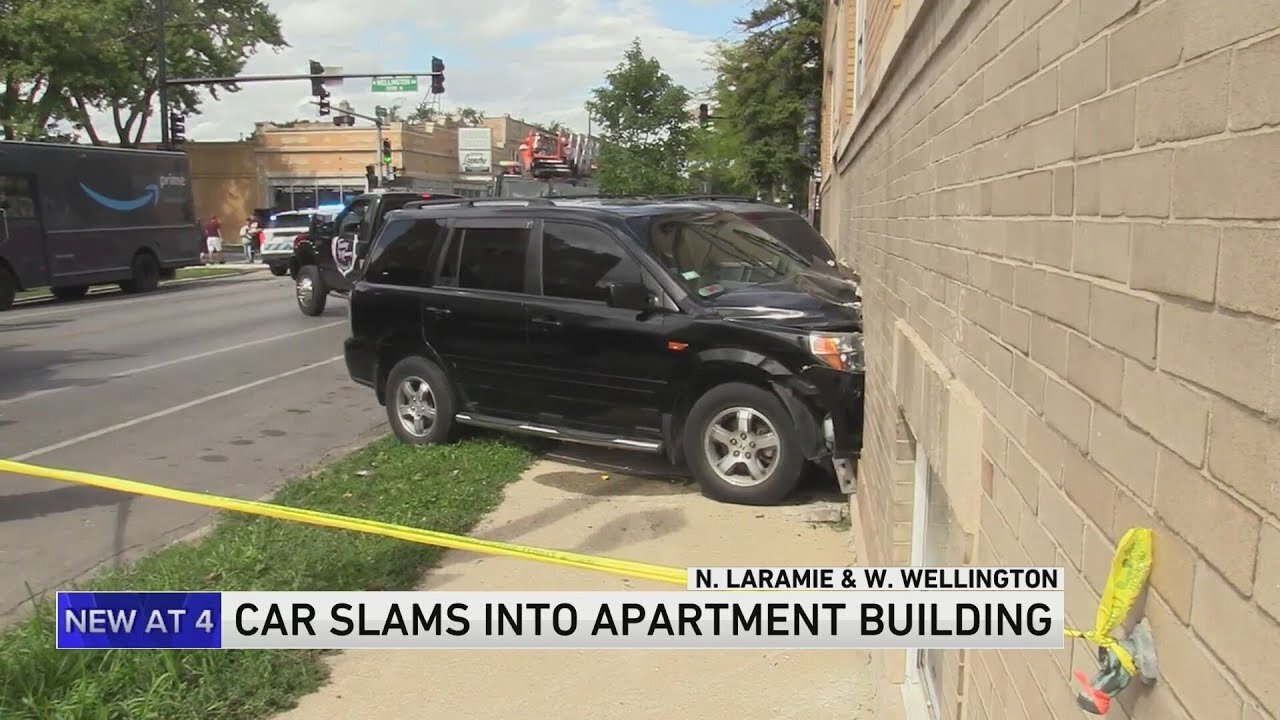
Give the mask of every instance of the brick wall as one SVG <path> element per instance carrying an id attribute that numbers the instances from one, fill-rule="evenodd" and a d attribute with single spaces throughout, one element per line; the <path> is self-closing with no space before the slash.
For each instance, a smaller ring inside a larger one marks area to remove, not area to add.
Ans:
<path id="1" fill-rule="evenodd" d="M 964 557 L 981 564 L 1066 566 L 1069 623 L 1091 626 L 1116 540 L 1130 526 L 1150 527 L 1155 533 L 1155 567 L 1143 609 L 1155 632 L 1163 677 L 1153 689 L 1131 688 L 1109 716 L 1147 720 L 1280 718 L 1280 655 L 1269 650 L 1280 638 L 1280 490 L 1280 283 L 1280 1 L 1267 0 L 949 0 L 920 5 L 893 63 L 859 101 L 857 126 L 847 144 L 834 148 L 837 175 L 828 182 L 823 231 L 863 275 L 869 361 L 866 442 L 856 503 L 866 563 L 904 563 L 910 556 L 914 456 L 919 446 L 940 478 Z M 1079 643 L 1055 653 L 951 653 L 943 662 L 944 717 L 1032 719 L 1082 717 L 1072 700 L 1071 671 L 1095 669 L 1093 648 Z M 885 654 L 884 673 L 901 680 L 905 656 Z"/>
<path id="2" fill-rule="evenodd" d="M 241 141 L 237 142 L 189 142 L 183 148 L 188 156 L 192 185 L 192 192 L 196 215 L 202 222 L 212 214 L 216 214 L 226 226 L 238 228 L 240 220 L 249 216 L 261 201 L 257 171 L 254 161 L 253 143 Z"/>

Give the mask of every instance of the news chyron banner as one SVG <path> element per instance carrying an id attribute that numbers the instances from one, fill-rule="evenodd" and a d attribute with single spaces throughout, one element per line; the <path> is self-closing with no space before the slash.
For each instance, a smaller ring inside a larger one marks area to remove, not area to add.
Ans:
<path id="1" fill-rule="evenodd" d="M 522 592 L 58 592 L 56 645 L 60 649 L 877 649 L 1060 649 L 1064 647 L 1064 593 L 1062 568 L 852 568 L 689 568 L 686 591 Z"/>

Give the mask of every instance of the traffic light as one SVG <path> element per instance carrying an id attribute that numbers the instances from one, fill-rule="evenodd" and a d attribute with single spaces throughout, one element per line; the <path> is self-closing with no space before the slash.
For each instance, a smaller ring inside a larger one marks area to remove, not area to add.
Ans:
<path id="1" fill-rule="evenodd" d="M 698 120 L 701 125 L 705 126 L 708 122 L 710 118 L 709 105 L 705 103 L 699 105 L 699 111 Z"/>
<path id="2" fill-rule="evenodd" d="M 169 116 L 170 134 L 170 140 L 173 145 L 181 144 L 186 142 L 185 133 L 185 118 L 180 112 L 171 112 Z"/>
<path id="3" fill-rule="evenodd" d="M 329 93 L 325 87 L 323 78 L 324 72 L 324 68 L 322 64 L 312 59 L 309 63 L 309 70 L 311 77 L 311 94 L 316 97 L 320 98 L 327 97 Z"/>
<path id="4" fill-rule="evenodd" d="M 382 152 L 381 159 L 383 164 L 390 166 L 393 162 L 391 144 L 389 140 L 383 140 L 382 145 Z"/>
<path id="5" fill-rule="evenodd" d="M 437 57 L 433 57 L 431 63 L 432 80 L 430 93 L 438 95 L 445 93 L 444 84 L 444 74 L 445 66 L 442 60 Z"/>
<path id="6" fill-rule="evenodd" d="M 320 96 L 319 105 L 319 116 L 329 116 L 331 113 L 331 109 L 328 91 L 323 91 L 326 93 Z"/>
<path id="7" fill-rule="evenodd" d="M 355 119 L 352 115 L 348 115 L 333 116 L 333 124 L 337 127 L 353 127 Z"/>
<path id="8" fill-rule="evenodd" d="M 376 174 L 374 165 L 365 165 L 366 175 L 367 188 L 371 190 L 378 188 L 378 179 Z"/>

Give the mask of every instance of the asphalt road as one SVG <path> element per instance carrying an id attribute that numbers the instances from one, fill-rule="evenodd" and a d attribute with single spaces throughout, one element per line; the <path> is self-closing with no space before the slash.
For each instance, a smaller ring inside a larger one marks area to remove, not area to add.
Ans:
<path id="1" fill-rule="evenodd" d="M 190 490 L 257 499 L 335 451 L 360 443 L 384 430 L 385 415 L 368 390 L 350 382 L 340 357 L 346 322 L 345 302 L 334 298 L 323 317 L 307 318 L 295 308 L 290 281 L 259 272 L 244 277 L 188 283 L 140 296 L 115 295 L 72 303 L 44 303 L 0 313 L 0 456 L 41 465 L 89 471 Z M 62 586 L 96 570 L 179 539 L 209 522 L 211 512 L 179 504 L 0 473 L 0 625 L 9 620 L 30 595 Z"/>

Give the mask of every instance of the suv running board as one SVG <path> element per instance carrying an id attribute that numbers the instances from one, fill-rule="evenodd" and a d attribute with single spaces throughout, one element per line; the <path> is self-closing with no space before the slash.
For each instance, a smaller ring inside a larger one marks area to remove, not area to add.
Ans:
<path id="1" fill-rule="evenodd" d="M 616 437 L 608 434 L 554 427 L 546 425 L 510 420 L 488 416 L 463 413 L 457 413 L 454 418 L 460 424 L 528 435 L 546 437 L 568 442 L 652 453 L 661 453 L 663 449 L 662 443 L 655 441 Z"/>

